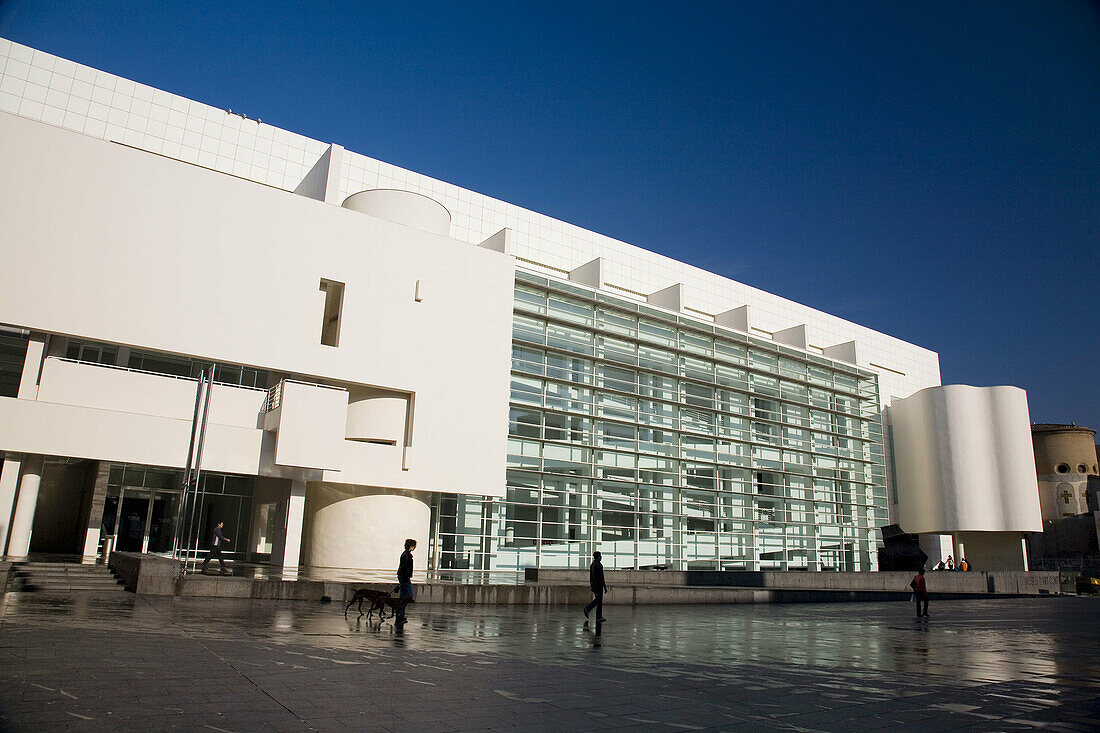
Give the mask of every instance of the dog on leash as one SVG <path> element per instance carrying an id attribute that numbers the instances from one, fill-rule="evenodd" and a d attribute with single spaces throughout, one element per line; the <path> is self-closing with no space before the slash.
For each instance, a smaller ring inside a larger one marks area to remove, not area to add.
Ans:
<path id="1" fill-rule="evenodd" d="M 380 591 L 367 588 L 362 588 L 357 590 L 345 609 L 345 617 L 353 604 L 358 603 L 358 612 L 362 615 L 362 605 L 365 600 L 370 602 L 367 614 L 368 620 L 376 609 L 380 620 L 386 619 L 385 611 L 387 607 L 391 611 L 389 618 L 395 617 L 400 610 L 403 604 L 407 602 L 412 603 L 413 599 L 405 599 L 393 597 L 392 592 Z"/>

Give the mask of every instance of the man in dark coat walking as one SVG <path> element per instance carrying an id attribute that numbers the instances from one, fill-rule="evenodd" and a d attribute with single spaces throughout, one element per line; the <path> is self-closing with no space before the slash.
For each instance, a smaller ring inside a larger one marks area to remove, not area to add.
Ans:
<path id="1" fill-rule="evenodd" d="M 604 576 L 604 572 L 601 560 L 602 554 L 597 550 L 593 555 L 594 559 L 590 566 L 590 587 L 595 598 L 583 610 L 585 617 L 588 618 L 592 609 L 595 608 L 597 613 L 597 622 L 602 622 L 606 621 L 602 613 L 603 598 L 604 594 L 607 589 Z"/>
<path id="2" fill-rule="evenodd" d="M 231 541 L 223 536 L 223 529 L 224 522 L 218 521 L 212 535 L 210 550 L 202 565 L 202 572 L 205 573 L 210 561 L 215 558 L 219 561 L 222 575 L 230 572 L 221 556 L 222 546 Z"/>

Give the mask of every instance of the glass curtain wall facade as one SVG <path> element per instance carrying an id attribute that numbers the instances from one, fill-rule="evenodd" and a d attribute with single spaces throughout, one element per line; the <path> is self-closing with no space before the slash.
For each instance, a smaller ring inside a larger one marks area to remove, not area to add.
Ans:
<path id="1" fill-rule="evenodd" d="M 471 496 L 437 496 L 434 508 L 435 552 L 438 570 L 518 570 L 525 567 L 587 567 L 592 550 L 599 549 L 608 568 L 873 570 L 877 528 L 888 522 L 878 384 L 874 373 L 642 304 L 524 272 L 517 272 L 514 320 L 507 497 L 503 500 Z"/>

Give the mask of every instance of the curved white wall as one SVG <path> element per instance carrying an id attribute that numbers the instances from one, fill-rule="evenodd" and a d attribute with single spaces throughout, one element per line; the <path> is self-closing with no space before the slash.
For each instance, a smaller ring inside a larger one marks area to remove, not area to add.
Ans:
<path id="1" fill-rule="evenodd" d="M 433 199 L 418 193 L 393 189 L 373 189 L 349 195 L 343 202 L 342 207 L 401 224 L 446 236 L 449 236 L 451 217 L 450 212 L 441 204 Z"/>
<path id="2" fill-rule="evenodd" d="M 405 538 L 417 539 L 420 552 L 417 567 L 424 569 L 430 529 L 430 505 L 411 494 L 365 489 L 369 493 L 357 496 L 349 495 L 349 487 L 324 484 L 310 484 L 308 505 L 322 507 L 311 513 L 307 565 L 314 567 L 396 570 Z"/>
<path id="3" fill-rule="evenodd" d="M 356 396 L 354 392 L 347 408 L 346 437 L 350 439 L 382 441 L 392 441 L 394 445 L 402 446 L 405 442 L 406 418 L 408 399 L 403 396 L 380 394 Z"/>
<path id="4" fill-rule="evenodd" d="M 908 533 L 945 533 L 965 531 L 1001 531 L 1030 532 L 1042 529 L 1026 392 L 1011 386 L 981 387 L 951 385 L 924 389 L 907 398 L 894 401 L 889 410 L 893 438 L 894 464 L 897 478 L 898 516 L 901 527 Z"/>

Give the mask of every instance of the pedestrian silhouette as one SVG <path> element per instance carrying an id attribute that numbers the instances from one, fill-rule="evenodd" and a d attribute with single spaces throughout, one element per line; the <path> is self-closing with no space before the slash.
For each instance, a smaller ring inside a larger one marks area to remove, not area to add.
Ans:
<path id="1" fill-rule="evenodd" d="M 603 598 L 604 594 L 607 589 L 604 576 L 604 572 L 601 560 L 602 554 L 598 551 L 593 553 L 593 561 L 590 566 L 590 587 L 594 596 L 593 600 L 583 610 L 586 620 L 594 607 L 597 615 L 597 624 L 607 621 L 602 614 Z"/>
<path id="2" fill-rule="evenodd" d="M 223 528 L 224 522 L 219 521 L 213 531 L 211 541 L 211 548 L 202 565 L 202 572 L 205 573 L 211 560 L 215 558 L 219 561 L 222 574 L 229 574 L 229 571 L 221 555 L 222 548 L 224 544 L 230 543 L 229 539 L 224 537 Z"/>
<path id="3" fill-rule="evenodd" d="M 913 590 L 916 607 L 916 618 L 929 617 L 928 610 L 928 597 L 925 579 L 925 569 L 922 567 L 911 581 L 910 585 Z M 923 614 L 922 611 L 922 602 L 923 604 Z"/>
<path id="4" fill-rule="evenodd" d="M 412 551 L 417 547 L 417 542 L 413 539 L 406 539 L 403 552 L 400 558 L 397 574 L 399 582 L 399 598 L 403 600 L 395 623 L 399 626 L 406 623 L 406 608 L 408 604 L 414 601 L 414 590 L 411 581 L 414 569 Z"/>

